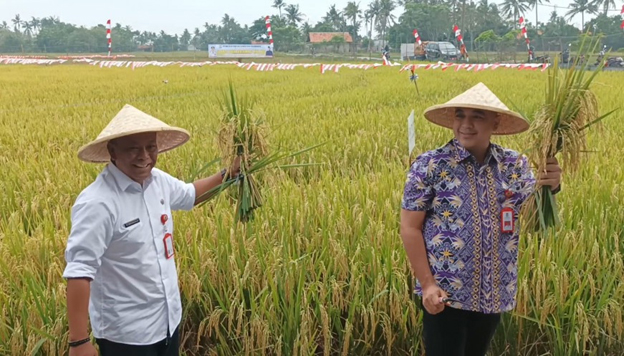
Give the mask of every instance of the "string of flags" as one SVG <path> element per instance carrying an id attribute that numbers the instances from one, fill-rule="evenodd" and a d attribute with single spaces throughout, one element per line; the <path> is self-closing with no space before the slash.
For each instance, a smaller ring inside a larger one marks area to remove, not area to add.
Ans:
<path id="1" fill-rule="evenodd" d="M 494 63 L 478 64 L 456 63 L 451 63 L 439 62 L 435 64 L 407 64 L 401 68 L 400 72 L 410 69 L 412 72 L 416 69 L 434 70 L 439 69 L 445 71 L 450 68 L 454 68 L 456 72 L 460 70 L 472 71 L 474 70 L 475 72 L 489 69 L 494 70 L 501 68 L 524 70 L 534 70 L 541 69 L 541 71 L 545 71 L 549 67 L 550 63 Z"/>
<path id="2" fill-rule="evenodd" d="M 328 72 L 338 73 L 342 68 L 367 70 L 385 66 L 383 63 L 359 64 L 345 63 L 335 64 L 313 63 L 243 63 L 236 61 L 213 61 L 195 62 L 173 61 L 143 61 L 97 60 L 86 58 L 63 59 L 5 57 L 0 56 L 0 64 L 45 65 L 62 64 L 67 62 L 87 64 L 104 68 L 141 68 L 149 66 L 162 67 L 174 66 L 187 67 L 198 67 L 220 65 L 233 65 L 245 70 L 265 71 L 284 70 L 293 70 L 297 68 L 307 68 L 318 67 L 322 75 Z M 417 77 L 414 71 L 418 69 L 431 70 L 439 69 L 443 71 L 453 68 L 457 71 L 461 70 L 472 71 L 492 70 L 503 68 L 525 70 L 535 70 L 539 69 L 543 71 L 550 65 L 546 63 L 524 63 L 520 64 L 504 63 L 469 64 L 465 63 L 449 63 L 441 62 L 422 64 L 410 64 L 402 65 L 397 62 L 391 62 L 388 66 L 395 67 L 402 66 L 399 71 L 411 70 L 415 81 Z"/>

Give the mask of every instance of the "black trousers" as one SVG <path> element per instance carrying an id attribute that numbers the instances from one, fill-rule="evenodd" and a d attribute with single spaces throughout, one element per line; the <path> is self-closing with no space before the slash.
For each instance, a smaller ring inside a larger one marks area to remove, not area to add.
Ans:
<path id="1" fill-rule="evenodd" d="M 492 338 L 500 322 L 501 314 L 487 314 L 457 309 L 446 306 L 442 312 L 434 315 L 428 313 L 423 306 L 421 300 L 419 302 L 423 311 L 423 336 L 426 356 L 485 356 Z"/>
<path id="2" fill-rule="evenodd" d="M 178 330 L 177 328 L 170 337 L 151 345 L 130 345 L 117 343 L 104 339 L 96 339 L 97 344 L 98 344 L 101 356 L 179 356 L 179 337 Z"/>

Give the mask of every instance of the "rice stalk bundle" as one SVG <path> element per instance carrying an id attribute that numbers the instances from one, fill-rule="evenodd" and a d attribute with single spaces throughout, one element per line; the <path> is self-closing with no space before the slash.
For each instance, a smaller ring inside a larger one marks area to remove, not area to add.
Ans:
<path id="1" fill-rule="evenodd" d="M 261 183 L 256 174 L 271 168 L 275 168 L 274 164 L 280 160 L 296 156 L 320 146 L 316 145 L 293 153 L 284 152 L 278 149 L 270 153 L 267 138 L 269 129 L 262 115 L 254 109 L 254 101 L 238 98 L 231 82 L 222 104 L 221 125 L 217 138 L 217 144 L 221 154 L 220 160 L 227 167 L 232 167 L 237 158 L 240 158 L 240 173 L 233 178 L 228 170 L 221 184 L 206 193 L 209 197 L 205 202 L 215 197 L 234 184 L 234 190 L 231 195 L 236 202 L 236 221 L 245 223 L 253 219 L 255 210 L 263 205 Z M 294 168 L 315 165 L 311 164 L 295 164 L 278 166 L 278 168 Z"/>
<path id="2" fill-rule="evenodd" d="M 586 151 L 586 134 L 588 128 L 598 123 L 614 111 L 600 116 L 596 95 L 590 90 L 590 85 L 596 76 L 602 69 L 603 63 L 592 72 L 587 70 L 587 62 L 579 63 L 579 59 L 596 49 L 599 42 L 590 41 L 586 46 L 586 38 L 581 42 L 580 53 L 577 58 L 567 70 L 561 70 L 556 57 L 553 67 L 549 68 L 545 102 L 536 113 L 532 122 L 530 132 L 532 143 L 529 157 L 539 172 L 545 172 L 547 159 L 560 155 L 567 173 L 574 173 L 581 167 L 581 154 Z M 550 186 L 540 186 L 523 207 L 523 214 L 527 216 L 527 222 L 537 231 L 543 231 L 558 226 L 558 209 Z"/>

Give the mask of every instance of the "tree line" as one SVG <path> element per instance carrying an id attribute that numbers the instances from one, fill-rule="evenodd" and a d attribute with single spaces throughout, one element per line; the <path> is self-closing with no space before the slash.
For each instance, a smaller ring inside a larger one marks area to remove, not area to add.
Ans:
<path id="1" fill-rule="evenodd" d="M 277 12 L 271 19 L 276 52 L 302 51 L 309 40 L 309 32 L 349 32 L 354 40 L 353 49 L 370 51 L 386 44 L 395 49 L 399 48 L 401 43 L 414 43 L 413 30 L 418 29 L 421 39 L 453 41 L 452 27 L 455 23 L 460 27 L 469 50 L 494 50 L 503 43 L 520 45 L 518 19 L 533 10 L 538 19 L 538 6 L 548 6 L 549 0 L 504 0 L 499 4 L 484 0 L 475 1 L 459 0 L 373 0 L 366 7 L 352 0 L 342 9 L 333 4 L 315 25 L 303 21 L 304 16 L 298 4 L 288 4 L 283 0 L 274 0 L 273 7 Z M 51 17 L 23 19 L 18 14 L 10 20 L 0 22 L 0 53 L 107 53 L 106 28 L 103 23 L 89 28 L 63 22 L 57 17 Z M 206 50 L 208 44 L 225 43 L 237 43 L 267 42 L 265 19 L 262 15 L 250 25 L 242 25 L 228 14 L 224 14 L 219 24 L 204 23 L 202 27 L 184 30 L 182 34 L 169 34 L 164 31 L 156 32 L 135 30 L 129 25 L 116 24 L 112 29 L 113 49 L 115 53 L 141 51 L 167 52 L 171 51 Z M 624 49 L 624 35 L 619 27 L 622 20 L 614 0 L 573 0 L 561 15 L 555 7 L 547 20 L 528 24 L 528 35 L 537 50 L 561 49 L 568 42 L 574 42 L 586 31 L 604 36 L 603 43 L 614 49 Z M 570 24 L 570 19 L 580 14 L 582 27 L 578 28 Z M 597 15 L 585 23 L 585 15 Z M 397 10 L 403 11 L 397 18 L 394 14 Z"/>

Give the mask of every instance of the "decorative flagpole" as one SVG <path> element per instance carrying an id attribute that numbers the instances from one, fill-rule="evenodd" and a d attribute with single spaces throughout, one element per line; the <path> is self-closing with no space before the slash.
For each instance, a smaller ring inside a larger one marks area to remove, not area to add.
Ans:
<path id="1" fill-rule="evenodd" d="M 111 21 L 110 18 L 107 22 L 107 27 L 106 36 L 108 43 L 108 57 L 110 57 L 112 52 L 112 47 L 111 28 Z"/>
<path id="2" fill-rule="evenodd" d="M 273 36 L 273 35 L 271 27 L 271 21 L 269 16 L 266 16 L 265 20 L 267 32 L 268 37 L 270 45 L 274 52 L 273 43 L 274 45 Z"/>
<path id="3" fill-rule="evenodd" d="M 519 22 L 521 29 L 521 31 L 525 39 L 529 56 L 529 62 L 531 62 L 533 58 L 533 56 L 531 52 L 530 43 L 530 39 L 529 41 L 526 27 L 526 23 L 523 17 L 520 17 Z"/>
<path id="4" fill-rule="evenodd" d="M 469 57 L 467 52 L 466 47 L 463 40 L 463 35 L 462 37 L 461 31 L 457 25 L 454 25 L 453 32 L 454 30 L 455 36 L 460 44 L 460 52 L 465 56 L 467 61 L 469 61 Z"/>

